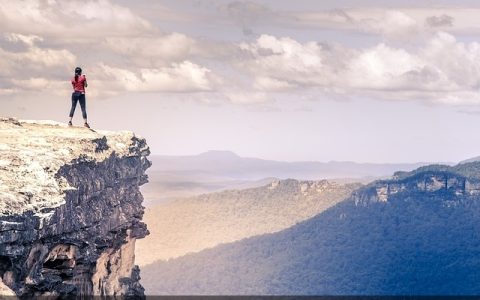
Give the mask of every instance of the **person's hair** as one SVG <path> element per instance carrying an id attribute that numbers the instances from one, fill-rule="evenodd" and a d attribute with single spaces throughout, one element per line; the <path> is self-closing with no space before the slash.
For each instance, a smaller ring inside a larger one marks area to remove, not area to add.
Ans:
<path id="1" fill-rule="evenodd" d="M 82 70 L 80 67 L 76 67 L 75 70 L 75 82 L 79 81 L 78 80 L 79 75 L 81 74 Z"/>

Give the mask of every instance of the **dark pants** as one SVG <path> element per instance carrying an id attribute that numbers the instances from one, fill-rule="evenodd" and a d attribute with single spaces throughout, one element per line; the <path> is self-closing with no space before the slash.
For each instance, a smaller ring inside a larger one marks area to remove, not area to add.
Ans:
<path id="1" fill-rule="evenodd" d="M 86 103 L 85 94 L 84 94 L 76 92 L 72 93 L 72 106 L 70 112 L 70 117 L 73 117 L 77 104 L 77 102 L 80 102 L 80 104 L 82 111 L 83 119 L 87 119 L 86 107 Z"/>

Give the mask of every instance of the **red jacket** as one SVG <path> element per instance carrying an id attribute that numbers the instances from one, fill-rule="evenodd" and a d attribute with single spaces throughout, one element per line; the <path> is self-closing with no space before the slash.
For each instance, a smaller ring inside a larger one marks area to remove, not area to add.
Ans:
<path id="1" fill-rule="evenodd" d="M 71 81 L 73 88 L 75 92 L 80 92 L 85 93 L 86 79 L 85 75 L 81 75 L 80 77 L 79 75 L 76 82 L 74 76 Z"/>

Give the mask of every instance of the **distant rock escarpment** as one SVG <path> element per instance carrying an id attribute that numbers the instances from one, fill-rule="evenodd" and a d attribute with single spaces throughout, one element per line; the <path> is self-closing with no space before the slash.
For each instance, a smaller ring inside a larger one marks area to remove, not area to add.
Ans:
<path id="1" fill-rule="evenodd" d="M 480 160 L 474 162 L 459 164 L 455 166 L 439 165 L 432 165 L 422 167 L 410 172 L 396 172 L 390 180 L 378 180 L 368 185 L 364 188 L 353 193 L 353 198 L 356 204 L 365 206 L 371 203 L 378 202 L 384 202 L 398 198 L 407 199 L 422 197 L 431 197 L 444 199 L 447 203 L 454 204 L 453 200 L 464 199 L 477 199 L 480 195 Z"/>
<path id="2" fill-rule="evenodd" d="M 143 288 L 139 282 L 139 268 L 134 263 L 135 240 L 144 237 L 149 233 L 142 220 L 144 210 L 139 186 L 147 182 L 145 171 L 151 164 L 146 157 L 150 152 L 145 140 L 129 132 L 94 131 L 86 128 L 69 127 L 56 122 L 24 121 L 2 118 L 0 122 L 0 276 L 1 294 L 7 293 L 6 289 L 20 297 L 51 296 L 112 295 L 143 295 Z"/>

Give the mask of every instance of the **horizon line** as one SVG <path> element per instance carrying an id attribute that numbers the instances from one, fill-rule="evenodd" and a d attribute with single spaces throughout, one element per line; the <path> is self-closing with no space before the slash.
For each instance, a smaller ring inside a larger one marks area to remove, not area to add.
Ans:
<path id="1" fill-rule="evenodd" d="M 244 159 L 255 159 L 275 162 L 290 163 L 322 163 L 326 164 L 331 163 L 345 163 L 362 164 L 385 165 L 412 165 L 419 164 L 428 165 L 435 164 L 450 165 L 450 166 L 458 164 L 466 160 L 471 159 L 475 157 L 472 157 L 456 162 L 452 161 L 425 161 L 403 162 L 380 162 L 345 160 L 337 160 L 333 159 L 328 161 L 314 160 L 281 160 L 261 157 L 245 156 L 240 155 L 233 151 L 229 150 L 208 150 L 199 153 L 189 154 L 175 154 L 151 153 L 150 156 L 177 157 L 195 157 L 211 153 L 226 153 L 231 154 L 232 158 L 233 156 Z"/>

